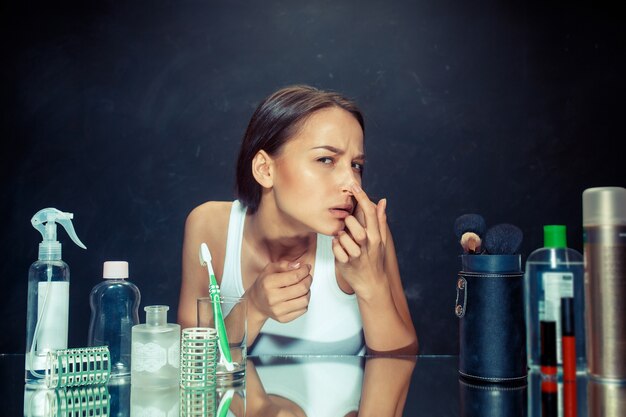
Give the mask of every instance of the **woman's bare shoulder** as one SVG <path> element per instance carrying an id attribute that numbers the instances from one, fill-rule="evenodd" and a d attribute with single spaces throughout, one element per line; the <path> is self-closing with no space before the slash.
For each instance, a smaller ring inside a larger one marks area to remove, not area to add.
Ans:
<path id="1" fill-rule="evenodd" d="M 199 245 L 204 242 L 209 246 L 212 255 L 214 268 L 217 276 L 221 276 L 228 232 L 228 228 L 230 213 L 232 206 L 232 202 L 209 201 L 194 208 L 189 214 L 185 223 L 184 252 L 186 253 L 185 257 L 192 263 L 197 262 L 197 253 Z"/>
<path id="2" fill-rule="evenodd" d="M 227 232 L 232 202 L 213 201 L 209 201 L 194 208 L 188 215 L 185 225 L 185 234 L 193 236 L 200 237 L 205 240 L 221 240 L 225 238 Z"/>
<path id="3" fill-rule="evenodd" d="M 187 218 L 187 223 L 191 222 L 194 225 L 221 223 L 225 220 L 228 220 L 233 203 L 225 201 L 208 201 L 194 208 L 189 214 Z"/>

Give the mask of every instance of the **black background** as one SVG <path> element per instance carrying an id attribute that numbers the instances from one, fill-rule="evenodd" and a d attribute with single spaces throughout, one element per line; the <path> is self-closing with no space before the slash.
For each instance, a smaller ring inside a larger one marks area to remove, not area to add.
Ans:
<path id="1" fill-rule="evenodd" d="M 78 249 L 62 230 L 63 258 L 71 267 L 70 347 L 85 346 L 90 311 L 87 296 L 100 279 L 103 260 L 129 260 L 131 279 L 140 287 L 143 305 L 170 304 L 170 321 L 174 321 L 178 300 L 183 223 L 190 209 L 207 200 L 233 199 L 234 163 L 240 139 L 253 110 L 262 98 L 284 85 L 303 83 L 339 91 L 356 100 L 365 112 L 368 166 L 363 185 L 371 196 L 388 198 L 388 216 L 397 249 L 404 286 L 424 354 L 458 354 L 458 323 L 453 311 L 459 250 L 453 231 L 454 218 L 466 212 L 482 213 L 489 225 L 505 222 L 518 225 L 525 233 L 523 260 L 542 243 L 542 224 L 567 224 L 569 246 L 582 252 L 581 193 L 590 186 L 624 185 L 623 149 L 625 108 L 624 15 L 595 1 L 583 7 L 567 3 L 478 1 L 184 1 L 139 0 L 70 2 L 4 2 L 2 8 L 2 149 L 0 158 L 2 285 L 0 352 L 24 352 L 27 270 L 36 257 L 40 235 L 30 225 L 30 217 L 45 206 L 75 213 L 74 228 L 89 250 Z"/>

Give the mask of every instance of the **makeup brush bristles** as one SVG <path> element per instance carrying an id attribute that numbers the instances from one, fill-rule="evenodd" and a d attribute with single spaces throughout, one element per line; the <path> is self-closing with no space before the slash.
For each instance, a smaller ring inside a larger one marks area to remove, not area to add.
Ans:
<path id="1" fill-rule="evenodd" d="M 484 241 L 484 246 L 488 253 L 496 255 L 509 254 L 518 254 L 523 238 L 523 232 L 515 225 L 503 223 L 494 226 L 487 230 Z"/>
<path id="2" fill-rule="evenodd" d="M 464 253 L 480 253 L 482 246 L 482 237 L 485 233 L 486 225 L 484 218 L 477 214 L 465 214 L 458 217 L 455 221 L 454 228 L 456 237 L 463 249 Z"/>

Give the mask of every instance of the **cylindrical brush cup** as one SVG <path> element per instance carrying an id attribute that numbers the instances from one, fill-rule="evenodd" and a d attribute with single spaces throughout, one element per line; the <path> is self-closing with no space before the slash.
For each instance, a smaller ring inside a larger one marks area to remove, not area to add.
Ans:
<path id="1" fill-rule="evenodd" d="M 525 383 L 527 375 L 523 274 L 520 255 L 461 255 L 462 267 L 457 280 L 455 313 L 460 320 L 459 333 L 460 340 L 459 371 L 461 377 L 474 382 L 499 383 Z"/>
<path id="2" fill-rule="evenodd" d="M 527 411 L 528 407 L 527 396 L 527 384 L 521 384 L 514 386 L 506 386 L 496 383 L 483 383 L 473 384 L 462 378 L 459 379 L 461 417 L 524 417 L 528 415 Z"/>

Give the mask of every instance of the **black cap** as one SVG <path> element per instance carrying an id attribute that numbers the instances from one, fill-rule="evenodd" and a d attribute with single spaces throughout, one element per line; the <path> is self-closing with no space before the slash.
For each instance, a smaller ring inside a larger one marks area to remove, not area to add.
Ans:
<path id="1" fill-rule="evenodd" d="M 540 356 L 540 362 L 541 366 L 556 366 L 557 364 L 556 332 L 556 321 L 541 321 L 540 324 L 541 351 Z"/>
<path id="2" fill-rule="evenodd" d="M 574 311 L 574 299 L 570 297 L 561 298 L 561 330 L 562 336 L 575 336 Z"/>

